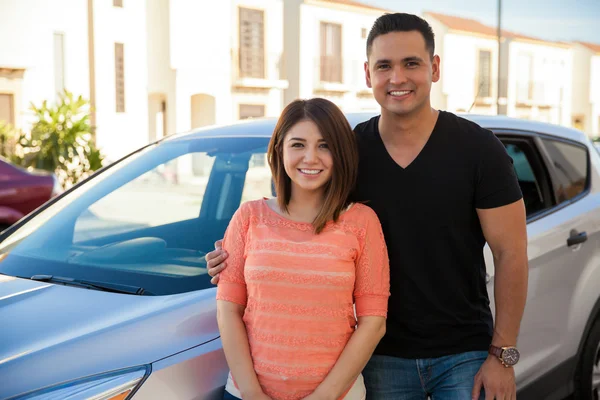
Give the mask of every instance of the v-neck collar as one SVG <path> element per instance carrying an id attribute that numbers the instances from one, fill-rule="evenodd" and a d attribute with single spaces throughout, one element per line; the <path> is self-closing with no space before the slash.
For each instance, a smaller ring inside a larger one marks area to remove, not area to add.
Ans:
<path id="1" fill-rule="evenodd" d="M 376 134 L 376 138 L 378 143 L 381 147 L 383 151 L 386 155 L 388 160 L 397 168 L 402 171 L 406 171 L 414 168 L 413 165 L 423 158 L 423 154 L 431 147 L 431 143 L 438 135 L 439 125 L 442 118 L 443 111 L 439 110 L 437 120 L 427 141 L 423 147 L 414 159 L 405 167 L 403 167 L 399 164 L 396 161 L 388 151 L 382 138 L 379 129 L 379 120 L 382 115 L 378 116 L 375 122 Z"/>

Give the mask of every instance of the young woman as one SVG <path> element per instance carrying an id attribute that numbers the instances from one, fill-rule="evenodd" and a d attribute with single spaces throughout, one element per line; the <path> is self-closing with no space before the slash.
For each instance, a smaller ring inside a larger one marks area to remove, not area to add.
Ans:
<path id="1" fill-rule="evenodd" d="M 381 226 L 375 213 L 364 204 L 349 204 L 348 197 L 356 178 L 358 157 L 354 134 L 342 112 L 327 99 L 295 100 L 283 110 L 269 145 L 268 158 L 276 186 L 277 198 L 252 201 L 242 204 L 233 217 L 226 232 L 222 247 L 229 253 L 228 267 L 221 272 L 217 292 L 218 321 L 224 350 L 231 371 L 225 394 L 225 399 L 264 400 L 330 399 L 361 400 L 366 397 L 361 372 L 384 333 L 389 291 L 389 263 Z"/>

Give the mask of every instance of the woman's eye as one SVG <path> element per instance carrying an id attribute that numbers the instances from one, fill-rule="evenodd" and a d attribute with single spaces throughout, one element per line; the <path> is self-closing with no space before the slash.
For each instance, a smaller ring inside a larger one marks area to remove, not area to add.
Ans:
<path id="1" fill-rule="evenodd" d="M 325 149 L 329 149 L 329 146 L 326 144 L 322 144 L 318 147 Z"/>
<path id="2" fill-rule="evenodd" d="M 303 144 L 301 143 L 294 143 L 290 146 L 292 147 L 295 148 L 293 147 L 300 148 L 298 147 L 303 147 Z"/>

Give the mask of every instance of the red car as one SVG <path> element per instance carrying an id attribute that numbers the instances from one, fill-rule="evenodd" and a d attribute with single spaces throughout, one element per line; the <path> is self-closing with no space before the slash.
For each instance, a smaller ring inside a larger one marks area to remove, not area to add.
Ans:
<path id="1" fill-rule="evenodd" d="M 14 165 L 5 159 L 0 157 L 0 231 L 13 224 L 26 215 L 62 191 L 62 189 L 55 175 L 51 173 L 43 171 L 29 171 Z"/>

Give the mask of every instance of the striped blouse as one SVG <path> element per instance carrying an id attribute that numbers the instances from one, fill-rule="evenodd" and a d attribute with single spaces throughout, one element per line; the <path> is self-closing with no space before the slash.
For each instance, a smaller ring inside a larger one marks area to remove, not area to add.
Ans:
<path id="1" fill-rule="evenodd" d="M 374 211 L 362 204 L 355 204 L 342 214 L 337 222 L 330 221 L 322 232 L 316 236 L 312 224 L 292 221 L 278 214 L 267 205 L 266 199 L 244 203 L 235 213 L 226 231 L 223 247 L 229 254 L 228 267 L 221 273 L 216 298 L 245 306 L 243 320 L 246 326 L 254 369 L 265 394 L 276 400 L 296 400 L 308 396 L 323 381 L 338 359 L 356 327 L 356 316 L 386 316 L 389 293 L 389 261 L 380 223 Z"/>

